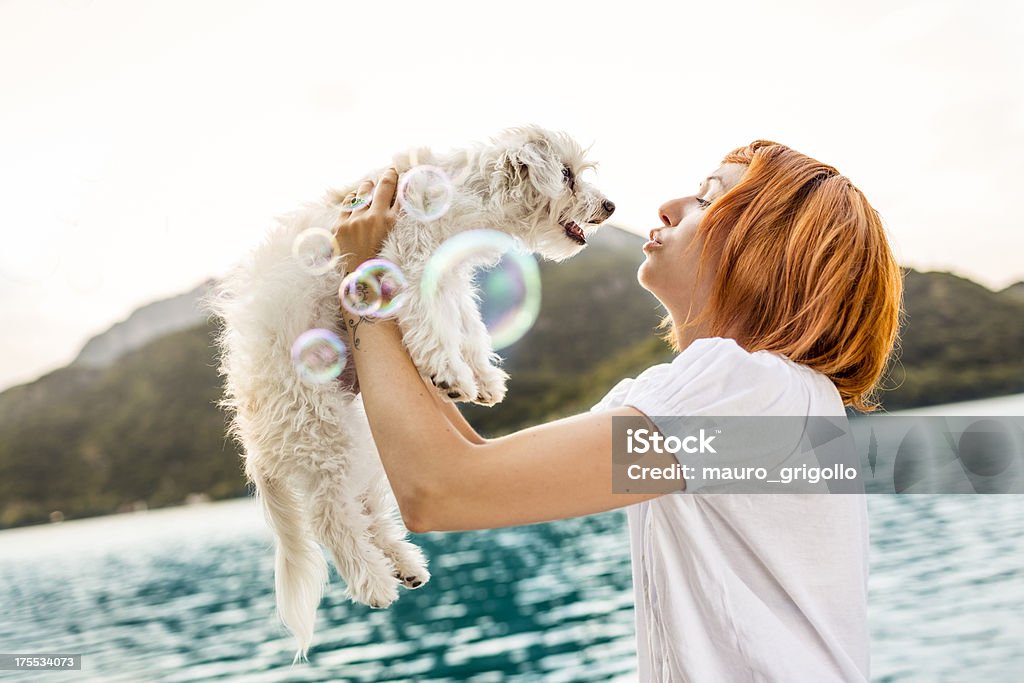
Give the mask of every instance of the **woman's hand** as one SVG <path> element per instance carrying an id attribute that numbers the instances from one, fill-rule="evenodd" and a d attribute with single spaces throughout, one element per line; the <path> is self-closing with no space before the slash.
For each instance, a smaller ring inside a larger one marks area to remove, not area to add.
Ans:
<path id="1" fill-rule="evenodd" d="M 363 262 L 376 257 L 384 240 L 396 222 L 399 211 L 399 203 L 395 201 L 398 176 L 396 169 L 390 168 L 383 174 L 375 188 L 372 180 L 364 180 L 356 191 L 349 194 L 344 200 L 345 204 L 350 204 L 358 197 L 364 197 L 373 193 L 369 203 L 342 214 L 335 229 L 335 238 L 345 264 L 345 271 L 350 272 Z"/>

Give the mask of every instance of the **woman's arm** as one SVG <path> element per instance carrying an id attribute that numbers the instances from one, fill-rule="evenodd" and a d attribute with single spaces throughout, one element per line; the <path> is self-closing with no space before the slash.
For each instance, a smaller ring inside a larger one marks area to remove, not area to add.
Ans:
<path id="1" fill-rule="evenodd" d="M 481 440 L 454 407 L 440 399 L 423 381 L 405 349 L 398 326 L 393 320 L 360 317 L 344 312 L 350 347 L 350 362 L 355 362 L 365 409 L 382 462 L 408 528 L 414 532 L 490 528 L 540 522 L 600 512 L 655 498 L 660 494 L 612 494 L 612 416 L 642 416 L 631 406 L 601 413 L 583 414 L 530 428 L 496 439 Z M 348 268 L 375 256 L 396 218 L 396 208 L 391 206 L 398 174 L 391 170 L 382 177 L 371 207 L 347 213 L 340 220 L 337 232 L 339 245 L 349 256 Z"/>
<path id="2" fill-rule="evenodd" d="M 570 417 L 474 444 L 447 420 L 441 402 L 423 382 L 405 350 L 397 324 L 390 320 L 360 319 L 350 315 L 346 319 L 363 398 L 371 429 L 406 525 L 414 532 L 468 530 L 534 523 L 600 512 L 655 498 L 660 494 L 616 494 L 612 492 L 612 416 L 642 416 L 632 407 Z"/>
<path id="3" fill-rule="evenodd" d="M 471 443 L 479 445 L 486 443 L 485 439 L 479 435 L 454 404 L 443 400 L 435 388 L 424 379 L 424 383 L 428 391 L 428 395 L 432 396 L 436 403 L 452 425 Z"/>

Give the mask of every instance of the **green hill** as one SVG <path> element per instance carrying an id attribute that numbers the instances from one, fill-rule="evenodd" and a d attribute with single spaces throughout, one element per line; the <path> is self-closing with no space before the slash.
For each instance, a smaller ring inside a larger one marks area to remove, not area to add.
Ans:
<path id="1" fill-rule="evenodd" d="M 910 271 L 905 278 L 905 305 L 907 316 L 901 335 L 900 366 L 895 367 L 884 386 L 893 388 L 884 394 L 884 405 L 889 410 L 954 402 L 1005 394 L 1024 392 L 1024 299 L 1001 292 L 997 293 L 969 280 L 947 273 Z"/>
<path id="2" fill-rule="evenodd" d="M 1005 297 L 1010 297 L 1015 300 L 1024 302 L 1024 280 L 1013 284 L 1000 291 L 1001 294 Z"/>
<path id="3" fill-rule="evenodd" d="M 101 368 L 71 366 L 0 394 L 0 528 L 43 522 L 57 509 L 67 518 L 111 513 L 143 500 L 150 508 L 179 503 L 189 494 L 204 494 L 214 499 L 245 495 L 246 489 L 236 445 L 224 437 L 225 417 L 214 405 L 221 392 L 210 326 L 205 324 L 161 337 Z M 654 332 L 661 313 L 656 301 L 635 283 L 640 241 L 619 235 L 563 264 L 542 264 L 543 302 L 540 318 L 525 338 L 502 353 L 512 377 L 506 401 L 493 409 L 466 407 L 466 415 L 483 434 L 491 436 L 588 409 L 618 381 L 673 356 Z M 1024 391 L 1024 301 L 946 273 L 909 272 L 906 281 L 906 320 L 899 362 L 887 382 L 883 402 L 888 410 Z"/>
<path id="4" fill-rule="evenodd" d="M 28 385 L 15 387 L 0 395 L 0 527 L 47 520 L 52 510 L 61 510 L 67 518 L 109 513 L 140 499 L 153 508 L 179 502 L 190 492 L 204 493 L 216 499 L 241 495 L 246 491 L 234 445 L 224 439 L 225 419 L 213 404 L 220 392 L 209 331 L 205 325 L 168 335 L 126 355 L 111 367 L 100 369 L 71 367 L 56 371 Z"/>

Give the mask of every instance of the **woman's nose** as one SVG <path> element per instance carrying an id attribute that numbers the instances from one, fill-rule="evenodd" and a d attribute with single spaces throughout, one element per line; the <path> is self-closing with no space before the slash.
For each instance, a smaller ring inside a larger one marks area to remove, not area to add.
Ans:
<path id="1" fill-rule="evenodd" d="M 664 203 L 659 209 L 659 216 L 662 222 L 666 226 L 671 227 L 679 224 L 683 217 L 685 202 L 685 198 L 677 198 Z"/>

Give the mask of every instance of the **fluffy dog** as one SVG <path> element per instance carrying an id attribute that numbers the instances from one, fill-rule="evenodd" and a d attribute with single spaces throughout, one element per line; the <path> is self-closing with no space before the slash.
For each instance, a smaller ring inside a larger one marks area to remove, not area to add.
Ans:
<path id="1" fill-rule="evenodd" d="M 230 432 L 243 447 L 244 468 L 276 539 L 275 586 L 279 616 L 300 644 L 293 663 L 305 657 L 311 643 L 316 611 L 329 573 L 319 542 L 329 550 L 352 600 L 376 607 L 388 607 L 398 596 L 398 584 L 414 589 L 430 579 L 424 556 L 407 538 L 353 382 L 310 383 L 298 375 L 290 354 L 294 340 L 309 328 L 342 329 L 339 289 L 343 275 L 337 267 L 316 275 L 293 256 L 293 243 L 301 232 L 316 226 L 332 232 L 356 183 L 284 217 L 266 240 L 228 273 L 207 298 L 206 307 L 219 318 L 220 373 L 225 379 L 222 406 L 232 413 Z M 614 204 L 578 176 L 589 164 L 582 148 L 568 136 L 533 126 L 509 129 L 487 143 L 438 155 L 424 147 L 394 156 L 404 209 L 419 205 L 433 189 L 403 180 L 415 166 L 431 165 L 453 179 L 450 207 L 437 218 L 405 209 L 382 246 L 381 257 L 399 266 L 408 283 L 396 315 L 407 348 L 422 377 L 431 379 L 446 400 L 492 405 L 504 399 L 506 379 L 479 311 L 472 281 L 473 267 L 497 263 L 501 253 L 483 252 L 442 274 L 433 296 L 424 296 L 420 284 L 431 255 L 448 238 L 470 229 L 491 228 L 513 235 L 528 250 L 554 261 L 566 259 L 583 249 L 591 233 L 614 211 Z"/>

